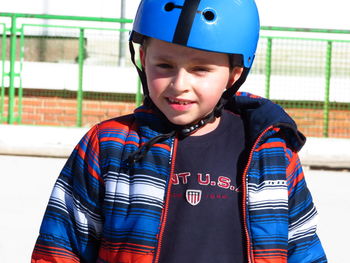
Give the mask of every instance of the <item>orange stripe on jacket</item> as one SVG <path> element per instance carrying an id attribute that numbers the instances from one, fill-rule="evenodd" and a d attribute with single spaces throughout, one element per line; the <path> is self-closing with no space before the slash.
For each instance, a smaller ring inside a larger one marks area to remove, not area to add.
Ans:
<path id="1" fill-rule="evenodd" d="M 254 258 L 254 263 L 287 263 L 287 258 L 285 257 L 280 257 L 276 258 Z"/>
<path id="2" fill-rule="evenodd" d="M 76 263 L 80 262 L 79 258 L 74 254 L 70 251 L 65 249 L 59 248 L 40 245 L 37 245 L 34 251 L 32 256 L 31 263 Z M 45 251 L 40 251 L 43 250 Z"/>
<path id="3" fill-rule="evenodd" d="M 286 170 L 288 178 L 286 179 L 289 181 L 292 179 L 288 177 L 294 176 L 293 175 L 298 168 L 300 168 L 301 165 L 299 161 L 298 155 L 295 153 L 293 153 L 290 164 L 287 168 L 287 170 Z M 304 179 L 304 175 L 303 170 L 297 177 L 293 179 L 291 183 L 290 188 L 289 195 L 291 191 L 299 182 L 300 182 Z"/>
<path id="4" fill-rule="evenodd" d="M 268 142 L 270 143 L 265 143 L 260 146 L 260 147 L 256 149 L 256 151 L 260 151 L 264 149 L 269 149 L 277 147 L 278 148 L 285 148 L 285 143 L 281 142 Z"/>
<path id="5" fill-rule="evenodd" d="M 103 248 L 101 248 L 99 252 L 99 258 L 107 262 L 128 262 L 147 263 L 151 263 L 153 262 L 154 254 L 152 253 L 148 254 L 144 254 L 140 253 L 120 251 L 118 252 L 107 250 Z"/>

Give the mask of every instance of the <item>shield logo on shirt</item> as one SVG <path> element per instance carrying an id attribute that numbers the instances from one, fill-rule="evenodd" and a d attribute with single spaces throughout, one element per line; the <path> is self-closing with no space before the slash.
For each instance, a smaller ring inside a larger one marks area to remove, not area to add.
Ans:
<path id="1" fill-rule="evenodd" d="M 186 190 L 186 198 L 187 202 L 193 206 L 197 205 L 201 201 L 202 191 L 200 190 L 195 190 L 190 189 Z"/>

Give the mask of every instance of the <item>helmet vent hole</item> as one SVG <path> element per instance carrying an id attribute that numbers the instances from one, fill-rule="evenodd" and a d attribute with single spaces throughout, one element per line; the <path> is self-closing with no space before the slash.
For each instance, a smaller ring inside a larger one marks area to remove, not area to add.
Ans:
<path id="1" fill-rule="evenodd" d="M 164 8 L 165 10 L 165 11 L 169 12 L 173 10 L 175 8 L 175 4 L 171 2 L 170 2 L 166 4 Z"/>
<path id="2" fill-rule="evenodd" d="M 215 15 L 213 11 L 207 11 L 203 12 L 203 14 L 204 18 L 208 21 L 213 21 L 215 19 Z"/>

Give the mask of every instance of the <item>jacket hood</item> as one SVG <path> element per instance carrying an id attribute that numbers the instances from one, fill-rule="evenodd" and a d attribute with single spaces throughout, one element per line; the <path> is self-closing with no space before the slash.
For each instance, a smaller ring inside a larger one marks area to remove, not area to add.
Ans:
<path id="1" fill-rule="evenodd" d="M 282 107 L 267 99 L 244 92 L 238 92 L 227 105 L 226 108 L 231 111 L 238 114 L 242 117 L 245 127 L 247 139 L 247 143 L 252 145 L 261 133 L 271 126 L 280 128 L 286 135 L 289 144 L 294 150 L 298 151 L 302 148 L 306 141 L 305 136 L 299 131 L 296 124 L 292 118 L 286 113 Z"/>

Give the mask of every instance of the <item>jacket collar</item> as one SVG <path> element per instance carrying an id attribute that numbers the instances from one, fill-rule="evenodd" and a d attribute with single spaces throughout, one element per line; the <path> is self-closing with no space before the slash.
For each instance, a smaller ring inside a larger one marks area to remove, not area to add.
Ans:
<path id="1" fill-rule="evenodd" d="M 270 127 L 277 127 L 283 130 L 289 143 L 294 150 L 299 151 L 305 143 L 306 139 L 304 135 L 299 131 L 296 124 L 292 118 L 286 113 L 282 107 L 267 99 L 244 92 L 238 92 L 227 106 L 228 109 L 238 114 L 242 117 L 245 126 L 247 138 L 248 139 L 247 143 L 252 145 L 263 131 Z"/>
<path id="2" fill-rule="evenodd" d="M 244 92 L 237 92 L 224 108 L 228 110 L 240 115 L 244 123 L 247 139 L 247 144 L 251 146 L 263 131 L 270 127 L 277 127 L 283 130 L 289 143 L 294 150 L 299 151 L 305 143 L 306 139 L 304 135 L 299 131 L 296 124 L 292 118 L 284 111 L 282 107 L 274 103 L 267 99 Z M 171 124 L 164 115 L 155 110 L 151 107 L 144 105 L 135 110 L 135 117 L 138 123 L 140 123 L 143 136 L 151 138 L 160 134 L 168 133 L 174 130 L 176 126 Z"/>

